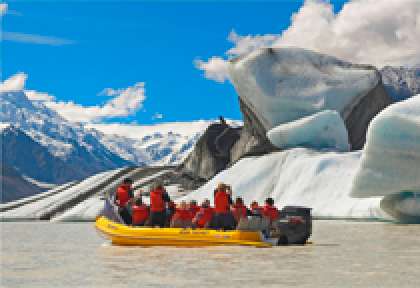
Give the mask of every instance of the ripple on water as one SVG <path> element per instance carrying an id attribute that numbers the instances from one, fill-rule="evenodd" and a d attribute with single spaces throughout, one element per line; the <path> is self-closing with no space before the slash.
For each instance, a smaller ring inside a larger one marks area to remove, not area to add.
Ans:
<path id="1" fill-rule="evenodd" d="M 418 287 L 420 283 L 417 275 L 420 268 L 418 257 L 420 250 L 420 225 L 397 225 L 390 223 L 327 221 L 315 221 L 314 226 L 313 244 L 305 246 L 277 247 L 268 249 L 261 249 L 250 247 L 210 247 L 206 248 L 140 247 L 130 247 L 112 246 L 97 235 L 91 223 L 52 224 L 38 223 L 2 223 L 2 286 L 7 287 L 183 287 L 189 286 L 206 287 L 304 287 Z"/>

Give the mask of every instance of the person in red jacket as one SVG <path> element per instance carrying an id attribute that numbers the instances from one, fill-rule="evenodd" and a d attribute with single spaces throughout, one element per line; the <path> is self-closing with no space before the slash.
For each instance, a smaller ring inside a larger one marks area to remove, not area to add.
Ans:
<path id="1" fill-rule="evenodd" d="M 161 228 L 165 226 L 166 220 L 166 206 L 171 200 L 168 194 L 164 188 L 162 184 L 156 184 L 152 189 L 150 193 L 150 223 L 152 227 L 157 226 L 161 227 Z"/>
<path id="2" fill-rule="evenodd" d="M 143 202 L 141 197 L 140 197 L 135 200 L 135 204 L 131 206 L 132 212 L 132 225 L 135 226 L 144 226 L 149 216 L 149 208 Z"/>
<path id="3" fill-rule="evenodd" d="M 128 209 L 128 205 L 133 197 L 132 185 L 133 183 L 132 179 L 128 178 L 125 178 L 121 184 L 117 187 L 117 190 L 115 196 L 115 202 L 118 207 L 119 214 L 120 214 L 123 220 L 126 224 L 131 224 L 131 217 L 130 213 Z"/>
<path id="4" fill-rule="evenodd" d="M 170 225 L 172 218 L 176 211 L 176 206 L 175 202 L 171 200 L 167 205 L 166 214 L 165 227 L 170 227 Z"/>
<path id="5" fill-rule="evenodd" d="M 265 201 L 265 205 L 263 208 L 262 214 L 270 220 L 270 224 L 271 223 L 279 218 L 279 213 L 278 209 L 274 206 L 274 200 L 271 198 L 267 198 Z"/>
<path id="6" fill-rule="evenodd" d="M 175 213 L 172 218 L 170 227 L 175 228 L 185 228 L 192 227 L 192 220 L 193 218 L 192 213 L 186 202 L 187 201 L 182 201 L 178 206 Z"/>
<path id="7" fill-rule="evenodd" d="M 189 204 L 189 208 L 194 218 L 198 212 L 199 212 L 200 208 L 197 204 L 197 201 L 195 200 L 191 200 Z"/>
<path id="8" fill-rule="evenodd" d="M 209 226 L 214 229 L 231 230 L 235 228 L 235 219 L 230 211 L 230 207 L 232 203 L 231 195 L 231 191 L 227 185 L 223 183 L 219 183 L 219 184 L 214 194 L 214 215 Z M 228 194 L 227 189 L 229 192 Z"/>
<path id="9" fill-rule="evenodd" d="M 210 201 L 209 199 L 205 199 L 202 203 L 199 211 L 195 216 L 193 220 L 193 227 L 200 228 L 207 228 L 212 218 L 214 213 L 213 209 L 210 205 Z"/>
<path id="10" fill-rule="evenodd" d="M 252 201 L 251 205 L 250 206 L 251 214 L 254 216 L 262 216 L 263 212 L 263 208 L 260 206 L 259 205 L 257 201 Z"/>
<path id="11" fill-rule="evenodd" d="M 246 206 L 244 205 L 243 200 L 241 197 L 237 197 L 235 200 L 235 202 L 231 209 L 233 215 L 235 219 L 236 223 L 240 223 L 239 222 L 241 218 L 246 218 L 249 214 L 249 212 Z"/>

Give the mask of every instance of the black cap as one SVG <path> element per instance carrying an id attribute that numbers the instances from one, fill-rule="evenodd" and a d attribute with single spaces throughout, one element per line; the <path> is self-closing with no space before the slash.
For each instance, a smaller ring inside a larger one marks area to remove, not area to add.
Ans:
<path id="1" fill-rule="evenodd" d="M 267 204 L 272 205 L 274 204 L 274 202 L 273 198 L 267 198 L 265 201 Z"/>

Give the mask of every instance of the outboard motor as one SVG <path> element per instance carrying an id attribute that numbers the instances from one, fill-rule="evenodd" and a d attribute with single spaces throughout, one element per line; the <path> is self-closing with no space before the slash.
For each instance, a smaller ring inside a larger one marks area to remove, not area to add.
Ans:
<path id="1" fill-rule="evenodd" d="M 271 237 L 278 239 L 277 244 L 278 245 L 298 244 L 301 245 L 305 244 L 310 237 L 312 233 L 312 223 L 311 208 L 296 206 L 285 206 L 280 212 L 280 218 L 275 222 L 272 225 Z"/>

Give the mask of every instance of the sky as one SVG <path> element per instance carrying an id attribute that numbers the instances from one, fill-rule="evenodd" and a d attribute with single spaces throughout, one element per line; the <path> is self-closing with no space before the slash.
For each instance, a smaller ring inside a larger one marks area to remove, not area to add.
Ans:
<path id="1" fill-rule="evenodd" d="M 241 119 L 237 96 L 226 72 L 227 60 L 264 46 L 284 47 L 297 46 L 336 56 L 352 62 L 378 65 L 416 65 L 420 63 L 418 39 L 420 39 L 420 2 L 416 0 L 397 0 L 324 1 L 320 0 L 291 1 L 183 1 L 129 1 L 125 2 L 101 1 L 66 1 L 61 3 L 30 1 L 9 2 L 2 5 L 2 38 L 1 49 L 3 89 L 25 89 L 30 98 L 42 101 L 70 120 L 88 123 L 127 123 L 150 124 L 164 122 L 214 119 L 221 115 L 233 119 Z"/>

